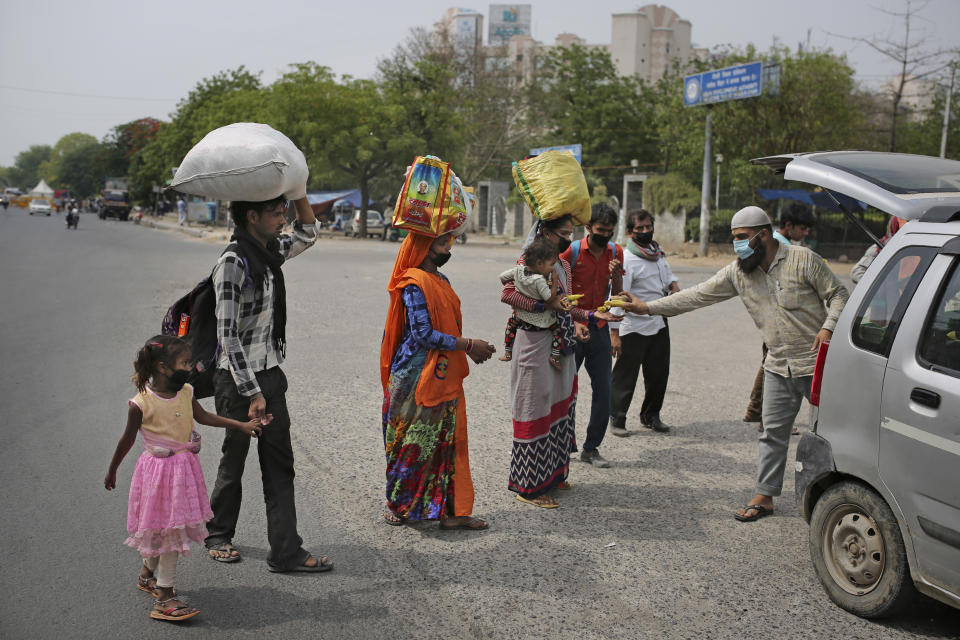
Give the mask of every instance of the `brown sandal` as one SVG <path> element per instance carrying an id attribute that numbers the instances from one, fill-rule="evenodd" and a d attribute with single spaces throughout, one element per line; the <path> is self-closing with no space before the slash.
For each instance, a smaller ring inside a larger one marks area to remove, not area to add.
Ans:
<path id="1" fill-rule="evenodd" d="M 557 508 L 561 505 L 547 495 L 541 495 L 535 498 L 531 499 L 526 498 L 518 494 L 516 499 L 524 503 L 547 509 Z"/>
<path id="2" fill-rule="evenodd" d="M 200 611 L 183 603 L 173 606 L 165 606 L 169 603 L 177 600 L 177 595 L 162 601 L 157 598 L 153 609 L 150 613 L 150 618 L 160 620 L 176 622 L 183 621 L 198 615 Z M 174 613 L 188 609 L 188 612 L 178 615 L 173 615 Z"/>
<path id="3" fill-rule="evenodd" d="M 157 594 L 156 587 L 156 578 L 152 574 L 149 578 L 145 578 L 140 574 L 137 579 L 137 589 L 152 595 L 156 598 Z"/>

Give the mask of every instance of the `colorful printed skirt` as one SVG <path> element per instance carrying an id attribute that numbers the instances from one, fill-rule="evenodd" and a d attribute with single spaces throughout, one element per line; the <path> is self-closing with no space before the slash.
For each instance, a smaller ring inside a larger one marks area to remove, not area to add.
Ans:
<path id="1" fill-rule="evenodd" d="M 397 516 L 412 520 L 440 519 L 449 515 L 468 515 L 472 514 L 473 492 L 467 449 L 465 402 L 462 392 L 458 398 L 432 407 L 417 405 L 415 398 L 416 389 L 429 351 L 423 349 L 400 368 L 391 372 L 384 400 L 382 425 L 386 457 L 386 499 L 388 507 Z"/>
<path id="2" fill-rule="evenodd" d="M 553 338 L 551 330 L 531 331 L 522 330 L 517 333 L 511 367 L 511 389 L 513 416 L 513 443 L 508 488 L 527 498 L 538 497 L 566 479 L 569 471 L 570 453 L 576 450 L 574 422 L 577 393 L 576 365 L 574 355 L 561 356 L 561 368 L 558 372 L 548 364 Z"/>
<path id="3" fill-rule="evenodd" d="M 149 557 L 175 551 L 188 556 L 190 541 L 203 545 L 207 533 L 205 523 L 213 517 L 208 498 L 202 469 L 197 454 L 185 452 L 167 457 L 156 457 L 144 451 L 138 459 L 129 492 L 127 530 L 130 535 L 124 543 L 139 551 L 142 556 Z"/>

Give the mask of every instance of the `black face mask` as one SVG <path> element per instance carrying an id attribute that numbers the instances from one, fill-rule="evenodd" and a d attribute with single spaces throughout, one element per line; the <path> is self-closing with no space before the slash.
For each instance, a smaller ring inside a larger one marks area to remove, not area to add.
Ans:
<path id="1" fill-rule="evenodd" d="M 754 253 L 747 258 L 738 258 L 739 268 L 745 273 L 750 273 L 756 269 L 764 259 L 766 249 L 761 240 L 756 247 L 751 247 L 754 249 Z"/>
<path id="2" fill-rule="evenodd" d="M 168 384 L 170 389 L 174 391 L 179 391 L 188 382 L 192 372 L 188 370 L 175 369 L 172 374 L 168 377 Z"/>
<path id="3" fill-rule="evenodd" d="M 652 242 L 653 238 L 653 231 L 647 231 L 649 232 L 636 233 L 632 236 L 633 240 L 639 245 L 644 246 L 648 246 Z"/>
<path id="4" fill-rule="evenodd" d="M 431 260 L 437 268 L 440 268 L 446 264 L 451 258 L 452 254 L 448 252 L 449 253 L 437 254 L 431 256 Z"/>
<path id="5" fill-rule="evenodd" d="M 605 248 L 610 242 L 612 238 L 612 235 L 607 235 L 591 234 L 591 243 L 598 248 Z"/>
<path id="6" fill-rule="evenodd" d="M 570 239 L 557 236 L 557 244 L 558 254 L 564 252 L 570 247 L 571 243 Z"/>

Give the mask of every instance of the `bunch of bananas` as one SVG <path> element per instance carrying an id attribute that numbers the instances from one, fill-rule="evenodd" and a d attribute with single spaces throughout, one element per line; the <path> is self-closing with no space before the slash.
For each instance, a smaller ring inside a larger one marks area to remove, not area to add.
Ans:
<path id="1" fill-rule="evenodd" d="M 607 312 L 610 308 L 615 307 L 623 307 L 627 301 L 624 297 L 620 296 L 613 296 L 603 303 L 597 310 L 599 312 Z"/>
<path id="2" fill-rule="evenodd" d="M 564 300 L 572 306 L 577 306 L 579 300 L 586 294 L 569 294 L 571 295 L 564 296 Z"/>

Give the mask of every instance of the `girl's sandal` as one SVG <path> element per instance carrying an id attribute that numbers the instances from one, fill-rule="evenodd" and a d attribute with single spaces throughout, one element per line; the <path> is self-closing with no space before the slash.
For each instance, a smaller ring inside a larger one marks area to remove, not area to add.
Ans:
<path id="1" fill-rule="evenodd" d="M 166 607 L 168 603 L 179 600 L 177 596 L 174 596 L 165 600 L 155 600 L 154 607 L 149 616 L 150 618 L 160 620 L 176 622 L 183 621 L 198 615 L 200 611 L 187 605 L 181 601 L 178 605 Z M 186 610 L 186 612 L 178 615 L 173 615 L 177 612 Z"/>
<path id="2" fill-rule="evenodd" d="M 572 484 L 568 481 L 565 480 L 557 485 L 556 488 L 559 490 L 567 491 L 572 489 Z"/>
<path id="3" fill-rule="evenodd" d="M 529 499 L 518 494 L 516 499 L 524 503 L 547 509 L 557 508 L 561 505 L 548 496 L 544 495 L 538 496 L 537 498 Z"/>
<path id="4" fill-rule="evenodd" d="M 137 589 L 150 594 L 156 598 L 157 597 L 156 586 L 156 580 L 155 575 L 145 579 L 142 575 L 138 575 L 137 582 Z"/>

